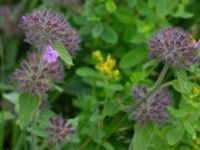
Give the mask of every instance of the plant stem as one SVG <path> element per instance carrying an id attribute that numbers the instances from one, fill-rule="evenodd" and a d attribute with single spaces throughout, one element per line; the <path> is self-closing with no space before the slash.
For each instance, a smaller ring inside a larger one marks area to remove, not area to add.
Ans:
<path id="1" fill-rule="evenodd" d="M 14 149 L 15 150 L 19 150 L 20 146 L 21 143 L 24 135 L 24 133 L 21 133 L 16 145 Z"/>
<path id="2" fill-rule="evenodd" d="M 31 136 L 32 134 L 32 145 L 31 143 L 32 147 L 31 145 L 32 149 L 33 150 L 37 150 L 38 149 L 37 144 L 37 138 L 32 132 Z M 32 126 L 35 126 L 37 122 L 37 118 L 39 114 L 36 112 L 35 116 L 33 117 Z"/>
<path id="3" fill-rule="evenodd" d="M 22 132 L 23 137 L 22 135 L 23 138 L 24 150 L 28 150 L 27 146 L 26 137 L 26 131 L 25 128 Z"/>
<path id="4" fill-rule="evenodd" d="M 168 64 L 165 64 L 156 82 L 151 90 L 151 93 L 154 93 L 160 85 L 164 78 L 169 68 Z"/>
<path id="5" fill-rule="evenodd" d="M 61 149 L 59 144 L 56 144 L 56 150 L 60 150 Z"/>

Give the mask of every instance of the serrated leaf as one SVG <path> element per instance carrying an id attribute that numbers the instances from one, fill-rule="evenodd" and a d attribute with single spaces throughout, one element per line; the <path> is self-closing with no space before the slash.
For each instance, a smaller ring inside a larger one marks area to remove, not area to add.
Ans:
<path id="1" fill-rule="evenodd" d="M 72 66 L 73 64 L 72 57 L 71 56 L 62 44 L 58 42 L 55 42 L 53 45 L 54 50 L 56 50 L 59 54 L 59 55 L 64 62 L 65 62 L 67 66 Z"/>
<path id="2" fill-rule="evenodd" d="M 28 93 L 24 93 L 20 95 L 19 100 L 19 123 L 21 128 L 23 129 L 27 127 L 30 123 L 31 122 L 33 117 L 38 109 L 39 106 L 41 102 L 40 97 L 36 95 L 31 95 Z"/>
<path id="3" fill-rule="evenodd" d="M 104 28 L 103 32 L 101 37 L 105 42 L 113 44 L 117 43 L 118 39 L 118 36 L 116 32 L 113 28 L 108 25 L 105 25 Z"/>
<path id="4" fill-rule="evenodd" d="M 129 52 L 123 56 L 120 62 L 120 68 L 125 69 L 127 69 L 133 67 L 137 65 L 146 59 L 147 55 L 147 52 L 143 50 L 134 50 Z"/>
<path id="5" fill-rule="evenodd" d="M 100 36 L 102 34 L 104 27 L 102 23 L 97 23 L 93 29 L 92 32 L 93 37 L 96 38 Z"/>

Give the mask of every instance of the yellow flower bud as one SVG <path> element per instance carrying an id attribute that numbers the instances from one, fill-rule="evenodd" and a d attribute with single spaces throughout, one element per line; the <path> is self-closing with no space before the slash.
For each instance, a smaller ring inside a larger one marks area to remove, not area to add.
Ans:
<path id="1" fill-rule="evenodd" d="M 93 57 L 95 58 L 99 61 L 103 61 L 102 53 L 98 50 L 96 52 L 95 50 L 92 54 Z"/>

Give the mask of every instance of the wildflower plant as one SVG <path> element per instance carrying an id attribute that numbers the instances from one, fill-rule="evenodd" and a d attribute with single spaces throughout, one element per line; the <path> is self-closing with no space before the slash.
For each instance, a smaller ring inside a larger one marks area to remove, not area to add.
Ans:
<path id="1" fill-rule="evenodd" d="M 59 117 L 52 118 L 51 115 L 48 116 L 47 119 L 49 118 L 52 126 L 47 128 L 47 124 L 40 124 L 40 117 L 43 116 L 43 112 L 47 110 L 49 111 L 49 114 L 53 114 L 53 112 L 49 110 L 49 106 L 44 105 L 49 103 L 47 102 L 48 98 L 47 91 L 51 90 L 56 87 L 56 83 L 64 83 L 64 67 L 61 60 L 68 66 L 72 66 L 72 56 L 75 52 L 79 46 L 80 40 L 78 33 L 73 29 L 60 13 L 47 10 L 34 10 L 31 14 L 23 15 L 21 18 L 20 27 L 24 30 L 27 42 L 35 47 L 33 52 L 28 52 L 27 59 L 22 61 L 19 68 L 12 74 L 11 78 L 11 82 L 17 86 L 17 90 L 20 94 L 19 99 L 19 124 L 21 129 L 30 131 L 34 140 L 32 149 L 38 149 L 36 141 L 36 134 L 33 129 L 36 128 L 36 129 L 40 128 L 43 134 L 38 136 L 49 135 L 49 142 L 56 145 L 57 147 L 61 147 L 62 143 L 66 143 L 68 135 L 75 134 L 74 128 L 72 130 L 73 123 L 67 123 L 67 121 Z"/>
<path id="2" fill-rule="evenodd" d="M 200 73 L 199 64 L 200 44 L 199 35 L 200 31 L 198 14 L 199 6 L 196 1 L 178 0 L 171 1 L 163 0 L 156 2 L 151 0 L 143 1 L 125 0 L 127 1 L 113 0 L 64 0 L 40 1 L 34 0 L 30 1 L 24 0 L 18 2 L 2 0 L 0 7 L 0 89 L 1 93 L 0 108 L 0 149 L 11 149 L 16 150 L 23 149 L 38 150 L 42 149 L 57 150 L 119 150 L 200 150 L 200 125 L 199 121 L 200 115 Z"/>
<path id="3" fill-rule="evenodd" d="M 146 132 L 146 136 L 150 136 L 149 131 L 154 129 L 152 124 L 157 126 L 163 124 L 172 117 L 176 116 L 179 112 L 172 107 L 169 106 L 173 103 L 173 98 L 170 93 L 163 88 L 163 87 L 171 85 L 182 93 L 183 92 L 185 93 L 183 97 L 187 102 L 194 106 L 191 101 L 187 97 L 186 95 L 192 92 L 193 94 L 198 93 L 198 89 L 189 82 L 185 69 L 191 69 L 192 65 L 194 66 L 198 61 L 198 57 L 197 52 L 198 44 L 190 34 L 186 32 L 182 29 L 175 27 L 171 27 L 162 29 L 157 33 L 151 37 L 149 43 L 151 51 L 150 52 L 150 56 L 152 59 L 156 58 L 163 61 L 164 66 L 157 80 L 153 86 L 148 89 L 144 86 L 139 85 L 135 87 L 132 91 L 135 101 L 133 112 L 130 114 L 129 119 L 134 120 L 140 124 L 135 126 L 135 130 L 136 132 L 128 149 L 140 149 L 140 146 L 136 142 L 140 135 L 143 134 L 142 130 Z M 178 138 L 182 137 L 184 132 L 182 131 L 178 134 L 181 136 L 176 135 L 182 128 L 181 126 L 176 126 L 174 130 L 168 132 L 166 138 L 169 145 L 173 145 L 175 143 L 179 140 Z M 178 79 L 173 81 L 169 84 L 165 83 L 162 83 L 170 67 L 176 67 L 177 69 L 175 73 Z M 196 136 L 195 130 L 189 130 L 189 125 L 191 128 L 191 124 L 186 119 L 184 127 L 192 136 Z M 171 135 L 175 135 L 177 139 L 173 140 Z"/>

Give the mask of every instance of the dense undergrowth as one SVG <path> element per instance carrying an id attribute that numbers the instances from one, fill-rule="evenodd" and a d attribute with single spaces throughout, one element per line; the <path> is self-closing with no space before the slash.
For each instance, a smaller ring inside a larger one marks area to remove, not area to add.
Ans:
<path id="1" fill-rule="evenodd" d="M 200 150 L 200 85 L 199 53 L 200 43 L 199 12 L 200 6 L 198 0 L 70 0 L 23 0 L 19 1 L 11 0 L 0 0 L 0 96 L 0 149 L 23 150 L 21 149 L 32 150 L 54 149 L 73 150 Z"/>

